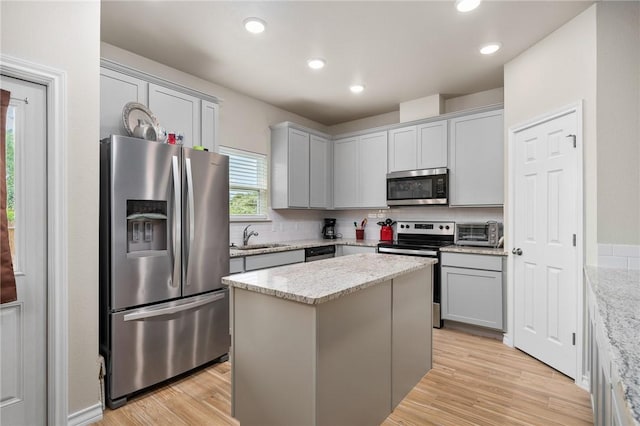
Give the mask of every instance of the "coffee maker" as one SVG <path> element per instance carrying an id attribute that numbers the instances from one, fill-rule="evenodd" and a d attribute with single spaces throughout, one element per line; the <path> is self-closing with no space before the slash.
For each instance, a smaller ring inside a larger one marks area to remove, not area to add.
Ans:
<path id="1" fill-rule="evenodd" d="M 324 221 L 324 225 L 322 229 L 322 235 L 324 239 L 335 239 L 336 237 L 335 227 L 336 223 L 336 219 L 334 218 L 325 218 Z"/>

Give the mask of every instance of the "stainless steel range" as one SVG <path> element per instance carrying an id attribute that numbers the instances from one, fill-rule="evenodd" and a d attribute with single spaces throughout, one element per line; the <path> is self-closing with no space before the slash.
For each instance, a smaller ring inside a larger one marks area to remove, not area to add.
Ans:
<path id="1" fill-rule="evenodd" d="M 381 253 L 407 255 L 438 258 L 440 261 L 440 248 L 454 244 L 454 238 L 455 222 L 398 222 L 396 227 L 397 239 L 393 242 L 382 242 L 378 244 L 378 252 Z M 440 268 L 437 264 L 433 269 L 434 273 L 433 280 L 433 321 L 434 327 L 441 328 L 441 318 L 440 307 L 441 295 Z"/>

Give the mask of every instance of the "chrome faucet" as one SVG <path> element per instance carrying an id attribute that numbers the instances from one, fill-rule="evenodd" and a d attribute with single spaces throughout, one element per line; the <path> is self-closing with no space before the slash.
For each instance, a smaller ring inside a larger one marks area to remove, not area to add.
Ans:
<path id="1" fill-rule="evenodd" d="M 248 232 L 248 228 L 252 225 L 248 225 L 244 228 L 243 233 L 243 246 L 249 245 L 248 244 L 249 240 L 251 236 L 257 236 L 260 234 L 259 233 L 252 230 L 251 232 Z"/>

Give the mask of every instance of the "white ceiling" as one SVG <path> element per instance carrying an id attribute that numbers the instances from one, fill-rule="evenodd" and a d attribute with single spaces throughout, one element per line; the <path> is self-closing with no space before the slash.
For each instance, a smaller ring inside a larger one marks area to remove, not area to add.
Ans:
<path id="1" fill-rule="evenodd" d="M 591 5 L 592 1 L 485 1 L 474 11 L 464 14 L 456 12 L 453 1 L 362 1 L 352 2 L 258 1 L 102 1 L 101 33 L 103 41 L 204 79 L 227 87 L 326 125 L 330 125 L 396 110 L 401 102 L 439 93 L 448 98 L 503 86 L 504 64 Z M 244 30 L 243 20 L 252 15 L 268 22 L 264 34 L 252 35 Z M 492 56 L 479 55 L 478 49 L 482 43 L 500 41 L 504 47 Z M 328 66 L 319 71 L 308 69 L 306 59 L 317 56 L 325 58 Z M 367 85 L 363 93 L 354 96 L 347 88 L 357 81 Z"/>

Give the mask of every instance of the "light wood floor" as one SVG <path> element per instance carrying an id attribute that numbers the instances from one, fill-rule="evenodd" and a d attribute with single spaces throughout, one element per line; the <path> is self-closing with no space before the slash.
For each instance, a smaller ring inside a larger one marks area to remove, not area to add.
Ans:
<path id="1" fill-rule="evenodd" d="M 573 381 L 540 362 L 517 350 L 509 348 L 499 341 L 470 335 L 458 331 L 434 329 L 434 367 L 407 396 L 382 425 L 388 426 L 405 425 L 592 425 L 592 414 L 588 393 L 577 387 Z M 186 378 L 136 398 L 117 410 L 106 410 L 101 425 L 239 425 L 237 421 L 230 417 L 230 364 L 226 362 L 212 366 Z"/>

